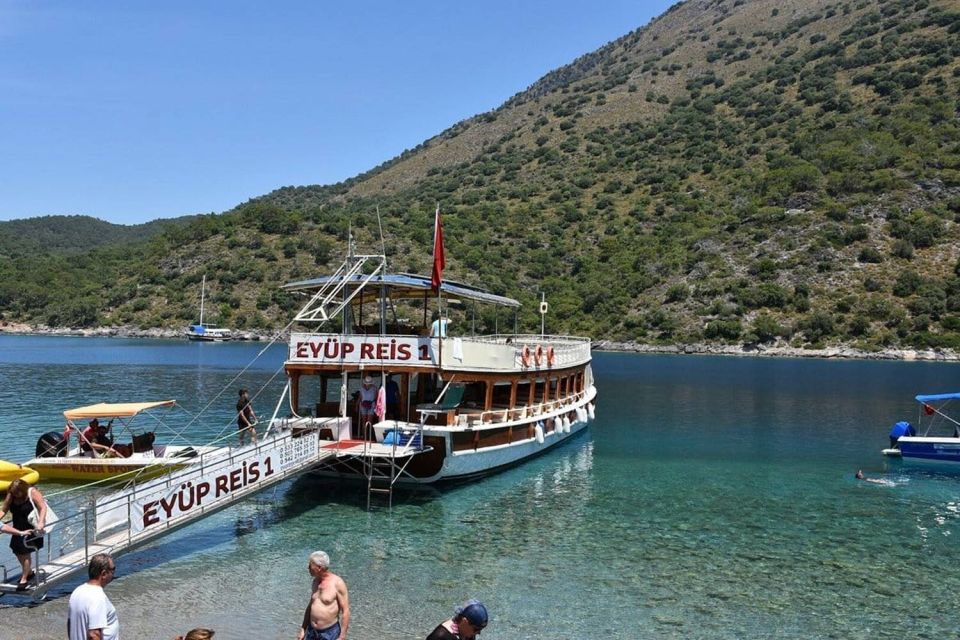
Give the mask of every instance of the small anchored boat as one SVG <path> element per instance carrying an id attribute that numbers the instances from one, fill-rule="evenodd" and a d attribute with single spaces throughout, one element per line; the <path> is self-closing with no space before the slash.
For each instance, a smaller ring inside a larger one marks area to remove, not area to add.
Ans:
<path id="1" fill-rule="evenodd" d="M 176 400 L 124 403 L 102 403 L 66 410 L 63 414 L 68 422 L 64 430 L 46 432 L 38 440 L 34 458 L 23 465 L 38 472 L 46 479 L 74 482 L 87 482 L 113 478 L 123 481 L 135 475 L 140 479 L 161 475 L 194 463 L 200 454 L 212 453 L 221 447 L 164 444 L 156 442 L 155 427 L 164 425 L 162 418 L 155 410 L 175 407 Z M 155 419 L 149 430 L 134 424 L 134 418 L 143 414 Z M 78 428 L 73 421 L 90 421 L 85 429 Z M 130 440 L 121 444 L 122 439 Z"/>
<path id="2" fill-rule="evenodd" d="M 201 291 L 200 319 L 198 324 L 190 325 L 187 331 L 187 338 L 192 341 L 211 342 L 222 342 L 234 339 L 233 333 L 230 329 L 217 327 L 210 325 L 204 324 L 205 276 L 203 276 Z"/>
<path id="3" fill-rule="evenodd" d="M 946 393 L 942 394 L 920 395 L 914 396 L 919 405 L 919 413 L 916 426 L 906 421 L 896 422 L 890 434 L 891 446 L 883 450 L 883 454 L 890 457 L 901 457 L 904 461 L 930 463 L 960 463 L 960 421 L 947 413 L 952 403 L 960 398 L 960 393 Z"/>

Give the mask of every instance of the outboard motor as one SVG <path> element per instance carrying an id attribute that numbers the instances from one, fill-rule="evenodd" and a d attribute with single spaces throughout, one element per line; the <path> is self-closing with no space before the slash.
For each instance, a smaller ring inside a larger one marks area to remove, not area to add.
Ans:
<path id="1" fill-rule="evenodd" d="M 65 455 L 68 443 L 63 437 L 62 431 L 50 431 L 45 433 L 38 439 L 35 452 L 35 457 L 59 457 Z"/>
<path id="2" fill-rule="evenodd" d="M 155 436 L 154 432 L 146 432 L 146 433 L 135 435 L 133 436 L 132 449 L 134 453 L 147 452 L 152 451 L 155 440 Z"/>
<path id="3" fill-rule="evenodd" d="M 914 436 L 916 431 L 912 424 L 906 421 L 900 421 L 894 424 L 889 435 L 891 449 L 899 448 L 899 438 L 905 436 Z"/>

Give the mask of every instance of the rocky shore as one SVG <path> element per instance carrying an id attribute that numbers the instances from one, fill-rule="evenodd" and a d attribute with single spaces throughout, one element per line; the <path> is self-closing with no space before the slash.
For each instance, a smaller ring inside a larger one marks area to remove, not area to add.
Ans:
<path id="1" fill-rule="evenodd" d="M 843 346 L 818 349 L 799 348 L 783 345 L 727 345 L 705 344 L 675 345 L 651 345 L 600 340 L 593 343 L 596 350 L 643 353 L 742 356 L 757 356 L 807 358 L 886 360 L 960 362 L 960 354 L 952 350 L 941 350 L 885 349 L 877 351 L 866 351 Z"/>
<path id="2" fill-rule="evenodd" d="M 5 322 L 0 322 L 0 334 L 41 335 L 59 336 L 98 337 L 146 338 L 161 339 L 177 339 L 186 338 L 186 331 L 168 328 L 155 328 L 143 329 L 132 326 L 83 328 L 51 327 L 44 325 L 31 325 L 23 323 Z M 277 335 L 271 331 L 233 331 L 234 340 L 269 341 Z"/>
<path id="3" fill-rule="evenodd" d="M 885 349 L 876 351 L 867 351 L 844 346 L 815 349 L 799 348 L 781 344 L 769 345 L 723 345 L 713 344 L 655 345 L 604 340 L 593 342 L 594 350 L 608 351 L 659 354 L 744 356 L 844 359 L 960 362 L 960 354 L 952 350 Z M 0 321 L 0 334 L 47 335 L 59 336 L 173 339 L 186 338 L 185 330 L 165 328 L 143 329 L 131 326 L 86 328 L 67 328 Z M 265 331 L 234 331 L 235 340 L 267 341 L 276 338 L 276 333 Z"/>

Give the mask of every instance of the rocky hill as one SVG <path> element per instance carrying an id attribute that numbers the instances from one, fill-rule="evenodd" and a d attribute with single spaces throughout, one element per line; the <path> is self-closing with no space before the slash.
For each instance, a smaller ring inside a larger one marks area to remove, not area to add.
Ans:
<path id="1" fill-rule="evenodd" d="M 286 324 L 292 307 L 276 287 L 284 281 L 326 272 L 341 260 L 348 226 L 366 249 L 379 248 L 376 208 L 382 212 L 387 249 L 394 270 L 428 272 L 433 208 L 439 203 L 444 214 L 449 275 L 526 301 L 523 322 L 534 327 L 540 290 L 551 300 L 550 330 L 644 343 L 790 344 L 794 346 L 849 346 L 868 349 L 960 347 L 960 11 L 953 2 L 933 0 L 848 1 L 687 0 L 652 22 L 544 77 L 494 111 L 468 119 L 362 175 L 338 185 L 281 188 L 222 215 L 202 216 L 187 226 L 168 230 L 122 255 L 101 249 L 58 265 L 59 280 L 74 287 L 69 298 L 48 294 L 50 261 L 30 255 L 0 264 L 0 304 L 6 319 L 50 324 L 174 326 L 194 318 L 201 276 L 206 273 L 219 324 L 256 329 Z M 95 278 L 83 264 L 97 263 Z"/>

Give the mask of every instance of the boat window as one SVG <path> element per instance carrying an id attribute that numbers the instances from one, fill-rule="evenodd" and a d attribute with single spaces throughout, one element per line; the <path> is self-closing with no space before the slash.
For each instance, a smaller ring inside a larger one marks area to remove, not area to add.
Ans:
<path id="1" fill-rule="evenodd" d="M 535 388 L 534 403 L 537 404 L 542 403 L 544 399 L 545 382 L 542 378 L 535 381 Z"/>
<path id="2" fill-rule="evenodd" d="M 461 405 L 470 408 L 483 408 L 485 403 L 486 391 L 486 383 L 482 382 L 473 382 L 465 385 L 465 389 Z"/>
<path id="3" fill-rule="evenodd" d="M 522 381 L 517 383 L 517 392 L 516 390 L 517 406 L 523 406 L 529 404 L 531 384 L 529 381 Z"/>
<path id="4" fill-rule="evenodd" d="M 327 377 L 326 382 L 326 392 L 324 396 L 324 402 L 339 402 L 340 398 L 340 391 L 342 384 L 342 379 L 339 375 L 335 376 Z"/>
<path id="5" fill-rule="evenodd" d="M 301 375 L 296 378 L 298 389 L 298 393 L 297 397 L 299 406 L 296 413 L 301 416 L 307 416 L 312 415 L 313 408 L 320 402 L 323 394 L 322 389 L 322 385 L 323 381 L 321 377 L 316 375 Z"/>
<path id="6" fill-rule="evenodd" d="M 551 378 L 549 381 L 549 388 L 548 399 L 558 399 L 558 380 L 555 378 Z"/>
<path id="7" fill-rule="evenodd" d="M 494 407 L 511 407 L 510 402 L 512 386 L 512 383 L 508 381 L 494 383 L 492 403 Z"/>

